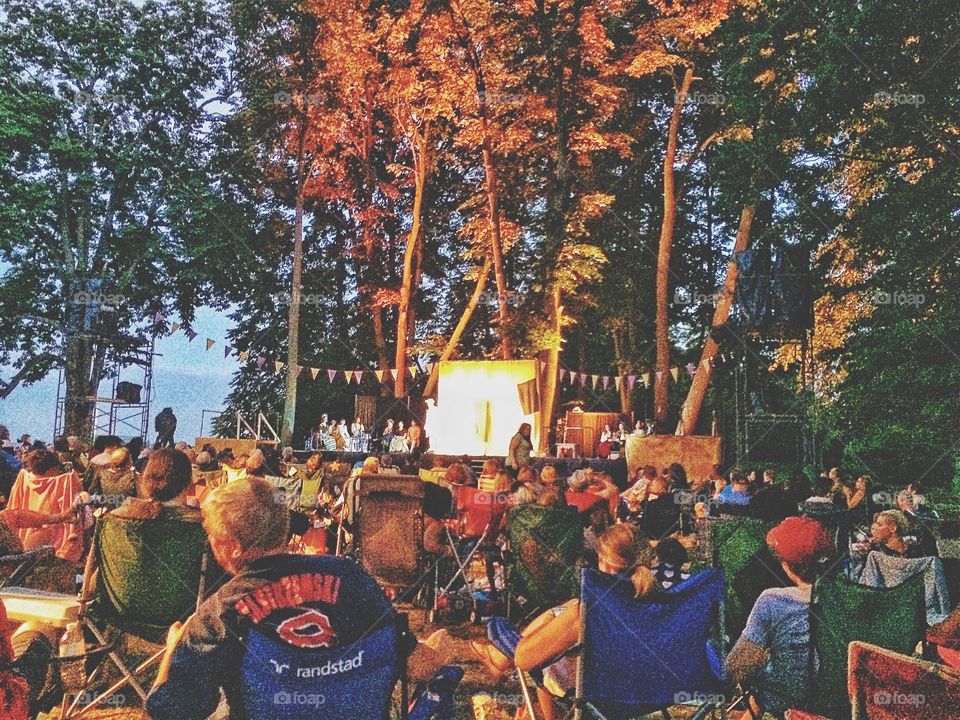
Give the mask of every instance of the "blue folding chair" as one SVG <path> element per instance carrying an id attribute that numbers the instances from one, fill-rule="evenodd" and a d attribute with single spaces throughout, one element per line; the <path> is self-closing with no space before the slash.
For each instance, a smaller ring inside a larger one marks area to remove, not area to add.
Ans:
<path id="1" fill-rule="evenodd" d="M 573 708 L 574 718 L 581 720 L 585 709 L 592 717 L 609 719 L 634 716 L 668 708 L 673 705 L 716 696 L 721 688 L 708 647 L 709 636 L 716 625 L 725 589 L 723 573 L 716 569 L 708 569 L 666 591 L 643 599 L 635 599 L 632 585 L 623 578 L 584 570 L 581 583 L 581 650 L 578 662 L 577 685 Z"/>
<path id="2" fill-rule="evenodd" d="M 453 692 L 464 675 L 459 667 L 444 667 L 433 679 L 408 712 L 408 693 L 406 673 L 406 617 L 401 615 L 396 623 L 375 630 L 353 644 L 336 648 L 299 649 L 278 641 L 253 628 L 247 635 L 241 667 L 243 714 L 252 720 L 385 720 L 391 717 L 391 705 L 396 682 L 401 682 L 401 717 L 419 720 L 445 720 L 453 717 Z"/>

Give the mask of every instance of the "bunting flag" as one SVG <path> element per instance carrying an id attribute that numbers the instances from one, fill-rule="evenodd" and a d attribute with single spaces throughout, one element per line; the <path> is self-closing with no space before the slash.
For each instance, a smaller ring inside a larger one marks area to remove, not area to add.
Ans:
<path id="1" fill-rule="evenodd" d="M 247 351 L 241 351 L 239 355 L 239 357 L 242 362 L 246 362 L 248 360 L 249 356 L 249 352 Z"/>
<path id="2" fill-rule="evenodd" d="M 581 387 L 586 387 L 586 384 L 588 376 L 586 373 L 580 373 L 579 376 L 579 381 L 581 385 Z"/>
<path id="3" fill-rule="evenodd" d="M 546 373 L 547 363 L 546 363 L 542 361 L 538 361 L 539 370 L 541 375 L 543 375 Z"/>
<path id="4" fill-rule="evenodd" d="M 679 368 L 675 367 L 671 367 L 670 370 L 671 375 L 675 383 L 676 381 L 677 383 L 679 376 Z"/>
<path id="5" fill-rule="evenodd" d="M 603 376 L 602 381 L 603 390 L 606 391 L 608 388 L 610 381 L 610 377 L 608 376 Z"/>
<path id="6" fill-rule="evenodd" d="M 256 361 L 258 366 L 261 370 L 266 362 L 266 357 L 261 355 L 262 356 L 258 356 Z"/>
<path id="7" fill-rule="evenodd" d="M 632 391 L 635 385 L 637 377 L 636 375 L 627 375 L 628 388 Z"/>
<path id="8" fill-rule="evenodd" d="M 396 381 L 398 377 L 399 371 L 395 368 L 390 370 L 390 372 L 394 381 Z"/>
<path id="9" fill-rule="evenodd" d="M 417 367 L 414 365 L 408 367 L 409 372 L 412 378 L 415 378 L 417 373 Z"/>
<path id="10" fill-rule="evenodd" d="M 598 374 L 593 374 L 592 376 L 591 374 L 592 383 L 592 387 L 595 391 L 596 390 L 600 377 Z"/>
<path id="11" fill-rule="evenodd" d="M 158 312 L 155 316 L 154 321 L 154 325 L 159 325 L 157 324 L 165 323 L 166 319 L 162 314 Z"/>
<path id="12" fill-rule="evenodd" d="M 697 370 L 697 366 L 692 363 L 687 363 L 686 368 L 687 374 L 692 378 L 695 374 Z"/>
<path id="13" fill-rule="evenodd" d="M 175 322 L 172 324 L 171 331 L 173 333 L 175 333 L 179 331 L 181 327 L 182 327 L 180 323 Z"/>
<path id="14" fill-rule="evenodd" d="M 621 382 L 622 381 L 621 376 L 615 376 L 614 379 L 615 387 L 618 392 L 620 390 Z"/>
<path id="15" fill-rule="evenodd" d="M 206 350 L 208 351 L 215 345 L 216 341 L 212 339 L 208 338 L 206 340 Z"/>
<path id="16" fill-rule="evenodd" d="M 279 361 L 275 361 L 274 363 L 275 371 L 278 375 L 284 367 L 284 363 L 283 363 Z"/>
<path id="17" fill-rule="evenodd" d="M 335 378 L 337 373 L 337 369 L 327 369 L 327 373 L 329 382 L 332 384 Z"/>
<path id="18" fill-rule="evenodd" d="M 385 374 L 384 370 L 375 370 L 374 373 L 376 377 L 378 382 L 382 384 L 383 382 L 384 374 Z"/>
<path id="19" fill-rule="evenodd" d="M 561 368 L 559 370 L 559 381 L 562 382 L 567 371 L 565 369 Z"/>
<path id="20" fill-rule="evenodd" d="M 312 378 L 315 382 L 321 369 L 317 368 L 311 367 L 310 370 L 312 377 Z"/>
<path id="21" fill-rule="evenodd" d="M 431 362 L 427 362 L 426 365 L 427 374 L 432 375 L 435 364 Z"/>
<path id="22" fill-rule="evenodd" d="M 298 379 L 304 368 L 303 366 L 297 365 L 295 367 L 295 375 Z"/>
<path id="23" fill-rule="evenodd" d="M 665 375 L 664 371 L 656 371 L 655 376 L 656 374 L 656 379 L 658 383 L 662 381 Z"/>
<path id="24" fill-rule="evenodd" d="M 198 337 L 198 333 L 195 332 L 191 329 L 187 329 L 186 332 L 187 335 L 189 340 L 187 341 L 191 342 Z"/>
<path id="25" fill-rule="evenodd" d="M 224 358 L 228 357 L 231 353 L 233 349 L 231 346 L 227 345 L 224 350 Z"/>

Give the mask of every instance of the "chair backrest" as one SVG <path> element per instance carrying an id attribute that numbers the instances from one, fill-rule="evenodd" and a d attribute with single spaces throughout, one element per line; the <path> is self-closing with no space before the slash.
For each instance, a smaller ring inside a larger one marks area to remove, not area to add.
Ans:
<path id="1" fill-rule="evenodd" d="M 362 475 L 355 479 L 360 485 L 356 492 L 360 508 L 359 529 L 359 559 L 364 569 L 384 584 L 399 586 L 411 586 L 420 579 L 424 560 L 423 545 L 423 522 L 424 483 L 416 476 L 398 476 Z"/>
<path id="2" fill-rule="evenodd" d="M 960 716 L 960 673 L 951 668 L 917 659 L 870 644 L 855 641 L 850 643 L 848 651 L 848 688 L 852 706 L 852 720 L 912 720 L 916 718 L 947 718 Z"/>
<path id="3" fill-rule="evenodd" d="M 241 663 L 241 680 L 245 717 L 255 720 L 380 720 L 388 719 L 393 690 L 402 670 L 399 653 L 398 630 L 393 624 L 366 635 L 355 643 L 335 648 L 306 649 L 293 647 L 263 633 L 254 626 L 250 629 L 245 640 L 245 651 Z"/>
<path id="4" fill-rule="evenodd" d="M 716 569 L 707 569 L 666 591 L 638 600 L 627 578 L 583 570 L 581 587 L 583 648 L 578 667 L 578 695 L 607 714 L 628 715 L 682 702 L 684 694 L 691 698 L 718 692 L 717 681 L 708 658 L 707 641 L 717 619 L 724 589 L 723 573 Z"/>
<path id="5" fill-rule="evenodd" d="M 916 576 L 895 587 L 883 589 L 860 585 L 842 576 L 819 579 L 815 585 L 811 607 L 811 645 L 819 664 L 815 681 L 811 686 L 816 692 L 810 703 L 811 708 L 829 717 L 847 717 L 850 709 L 846 686 L 848 645 L 855 640 L 869 643 L 908 655 L 923 638 L 926 625 L 922 576 Z"/>
<path id="6" fill-rule="evenodd" d="M 713 566 L 722 570 L 727 580 L 725 599 L 722 618 L 722 632 L 731 642 L 735 641 L 745 627 L 748 615 L 760 594 L 768 588 L 790 586 L 790 582 L 786 577 L 779 562 L 774 557 L 767 547 L 766 535 L 773 524 L 754 518 L 722 518 L 709 521 L 709 542 L 712 552 Z"/>
<path id="7" fill-rule="evenodd" d="M 163 508 L 160 516 L 154 519 L 129 518 L 110 513 L 97 520 L 94 539 L 94 550 L 100 577 L 90 606 L 93 615 L 147 638 L 158 635 L 162 638 L 169 625 L 187 617 L 195 610 L 202 585 L 204 558 L 206 551 L 206 536 L 199 520 L 182 519 L 166 514 Z"/>
<path id="8" fill-rule="evenodd" d="M 873 551 L 868 554 L 866 564 L 857 582 L 873 587 L 895 587 L 916 574 L 924 577 L 924 587 L 927 624 L 934 625 L 944 620 L 952 608 L 943 566 L 940 557 L 904 558 L 887 555 L 878 551 Z"/>
<path id="9" fill-rule="evenodd" d="M 466 537 L 478 537 L 486 532 L 496 519 L 502 517 L 509 507 L 509 497 L 507 493 L 490 492 L 466 485 L 456 485 L 455 502 L 457 512 L 461 520 L 461 534 Z"/>
<path id="10" fill-rule="evenodd" d="M 507 515 L 507 529 L 511 552 L 509 571 L 510 593 L 521 607 L 555 604 L 576 596 L 578 589 L 577 561 L 583 552 L 584 543 L 583 530 L 577 515 L 564 509 L 558 509 L 532 504 L 524 504 L 510 510 Z"/>

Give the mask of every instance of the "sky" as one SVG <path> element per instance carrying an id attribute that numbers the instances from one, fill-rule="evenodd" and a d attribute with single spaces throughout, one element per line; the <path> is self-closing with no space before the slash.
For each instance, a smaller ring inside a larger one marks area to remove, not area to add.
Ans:
<path id="1" fill-rule="evenodd" d="M 225 359 L 223 354 L 227 331 L 232 326 L 227 317 L 209 308 L 199 308 L 192 327 L 199 335 L 191 344 L 182 332 L 158 338 L 155 349 L 159 356 L 154 358 L 154 392 L 151 401 L 148 440 L 154 441 L 153 418 L 166 406 L 172 407 L 178 419 L 177 440 L 183 439 L 191 442 L 200 435 L 202 410 L 222 410 L 232 375 L 239 367 L 239 361 L 235 354 Z M 29 387 L 20 386 L 6 400 L 0 400 L 0 424 L 6 425 L 15 439 L 24 433 L 30 434 L 35 438 L 50 441 L 53 437 L 58 375 L 54 372 L 44 380 Z M 131 372 L 120 376 L 138 384 L 142 382 L 142 372 Z M 209 412 L 204 430 L 207 435 L 212 434 Z M 100 394 L 108 395 L 109 382 L 103 381 Z M 217 342 L 210 350 L 206 350 L 207 337 Z M 0 376 L 8 377 L 13 373 L 3 367 Z"/>

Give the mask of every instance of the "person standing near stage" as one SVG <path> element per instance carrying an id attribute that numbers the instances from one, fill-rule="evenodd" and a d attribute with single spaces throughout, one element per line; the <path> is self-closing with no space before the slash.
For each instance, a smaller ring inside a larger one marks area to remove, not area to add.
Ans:
<path id="1" fill-rule="evenodd" d="M 174 447 L 175 444 L 174 435 L 177 425 L 177 419 L 170 407 L 166 407 L 155 417 L 155 430 L 158 434 L 154 449 L 170 447 Z"/>
<path id="2" fill-rule="evenodd" d="M 529 465 L 532 452 L 532 447 L 531 436 L 532 428 L 529 423 L 522 423 L 517 432 L 511 439 L 505 464 L 507 467 L 517 471 L 521 468 Z"/>

